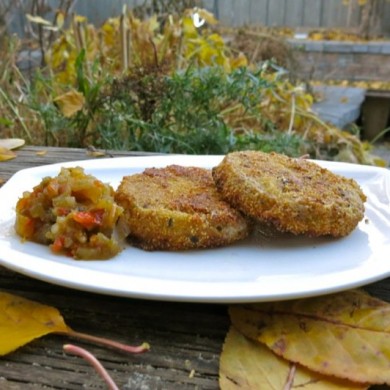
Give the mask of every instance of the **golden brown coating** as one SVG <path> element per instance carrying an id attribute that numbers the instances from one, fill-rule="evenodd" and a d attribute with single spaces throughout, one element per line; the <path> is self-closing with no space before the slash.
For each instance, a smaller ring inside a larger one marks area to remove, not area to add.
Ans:
<path id="1" fill-rule="evenodd" d="M 115 201 L 125 209 L 119 225 L 121 230 L 125 230 L 125 235 L 129 237 L 133 244 L 147 250 L 181 250 L 197 248 L 207 248 L 227 245 L 248 235 L 248 224 L 246 218 L 226 202 L 222 200 L 216 188 L 210 171 L 202 168 L 172 165 L 164 168 L 149 168 L 142 173 L 124 177 L 116 192 Z"/>
<path id="2" fill-rule="evenodd" d="M 333 173 L 315 163 L 300 158 L 295 159 L 274 153 L 269 154 L 257 151 L 231 152 L 223 160 L 212 172 L 214 180 L 223 197 L 234 207 L 238 208 L 245 214 L 263 222 L 271 223 L 280 231 L 317 236 L 327 235 L 337 237 L 341 237 L 350 233 L 364 216 L 364 203 L 366 198 L 359 186 L 353 179 L 349 179 Z"/>

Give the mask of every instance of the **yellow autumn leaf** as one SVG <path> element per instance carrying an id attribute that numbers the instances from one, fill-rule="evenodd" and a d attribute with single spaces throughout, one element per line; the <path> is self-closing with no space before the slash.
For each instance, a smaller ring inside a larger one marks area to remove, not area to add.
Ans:
<path id="1" fill-rule="evenodd" d="M 324 37 L 322 33 L 314 33 L 310 35 L 310 39 L 312 40 L 319 41 L 324 39 Z"/>
<path id="2" fill-rule="evenodd" d="M 58 310 L 52 307 L 35 302 L 27 299 L 3 292 L 0 292 L 0 355 L 4 355 L 11 352 L 35 339 L 50 333 L 57 332 L 68 332 L 68 328 Z"/>
<path id="3" fill-rule="evenodd" d="M 56 26 L 59 30 L 60 29 L 64 26 L 65 20 L 65 13 L 61 10 L 57 10 L 56 15 L 56 20 L 55 18 Z"/>
<path id="4" fill-rule="evenodd" d="M 339 151 L 334 157 L 334 161 L 347 162 L 357 164 L 358 162 L 356 155 L 352 149 L 348 147 L 341 147 L 340 146 Z"/>
<path id="5" fill-rule="evenodd" d="M 276 355 L 264 345 L 246 338 L 233 327 L 231 327 L 225 339 L 220 359 L 219 378 L 219 382 L 221 390 L 259 390 L 275 390 L 288 388 L 306 390 L 363 390 L 368 387 L 349 382 L 324 376 L 310 371 L 302 367 L 292 364 Z"/>
<path id="6" fill-rule="evenodd" d="M 203 19 L 208 23 L 211 25 L 213 25 L 218 24 L 218 20 L 214 17 L 214 15 L 205 9 L 201 8 L 202 9 L 196 9 L 196 11 L 199 15 L 201 19 Z"/>
<path id="7" fill-rule="evenodd" d="M 276 354 L 292 362 L 297 363 L 321 374 L 344 378 L 355 382 L 375 384 L 390 384 L 390 373 L 389 369 L 390 357 L 390 304 L 372 297 L 358 289 L 327 296 L 290 301 L 237 306 L 230 306 L 230 314 L 233 325 L 246 336 L 265 344 Z"/>
<path id="8" fill-rule="evenodd" d="M 52 23 L 41 17 L 37 15 L 26 14 L 26 17 L 30 22 L 40 24 L 47 26 L 51 26 L 52 24 Z"/>
<path id="9" fill-rule="evenodd" d="M 78 15 L 74 15 L 73 20 L 76 23 L 85 23 L 87 22 L 87 18 L 84 16 L 80 15 L 76 14 Z"/>
<path id="10" fill-rule="evenodd" d="M 373 164 L 377 166 L 385 168 L 389 166 L 388 165 L 387 161 L 382 158 L 378 156 L 373 156 Z"/>
<path id="11" fill-rule="evenodd" d="M 54 101 L 58 106 L 60 110 L 65 117 L 70 117 L 72 116 L 83 108 L 85 103 L 85 98 L 83 94 L 75 90 L 72 90 L 68 92 L 55 98 Z"/>
<path id="12" fill-rule="evenodd" d="M 4 139 L 0 139 L 0 147 L 2 147 L 11 150 L 16 149 L 24 145 L 25 144 L 25 140 L 17 138 L 8 138 Z"/>
<path id="13" fill-rule="evenodd" d="M 146 21 L 145 22 L 145 26 L 151 33 L 159 29 L 160 25 L 160 24 L 158 21 L 157 15 L 154 15 L 151 17 Z"/>
<path id="14" fill-rule="evenodd" d="M 221 50 L 225 48 L 225 44 L 223 39 L 219 34 L 213 33 L 214 34 L 210 34 L 207 38 L 207 42 L 214 47 L 217 48 L 221 49 Z"/>
<path id="15" fill-rule="evenodd" d="M 230 65 L 232 69 L 236 69 L 242 67 L 247 67 L 248 65 L 248 61 L 244 54 L 243 53 L 239 53 L 239 54 L 237 57 L 233 58 L 230 59 Z"/>
<path id="16" fill-rule="evenodd" d="M 194 25 L 193 21 L 191 17 L 183 17 L 182 22 L 183 32 L 185 37 L 188 38 L 196 37 L 197 35 L 196 27 Z"/>
<path id="17" fill-rule="evenodd" d="M 145 342 L 138 346 L 127 345 L 111 340 L 75 331 L 67 326 L 63 318 L 60 313 L 56 308 L 4 292 L 0 292 L 0 356 L 7 354 L 42 336 L 52 333 L 63 335 L 116 349 L 123 352 L 130 353 L 143 353 L 150 349 L 150 345 Z"/>
<path id="18" fill-rule="evenodd" d="M 16 157 L 16 154 L 10 150 L 4 147 L 0 146 L 0 162 L 5 161 L 11 160 L 12 159 Z"/>
<path id="19" fill-rule="evenodd" d="M 373 89 L 383 89 L 381 85 L 385 83 L 382 81 L 374 81 L 372 82 L 367 82 L 367 86 Z"/>
<path id="20" fill-rule="evenodd" d="M 88 156 L 93 157 L 102 157 L 106 156 L 106 153 L 103 151 L 88 151 L 87 154 Z"/>

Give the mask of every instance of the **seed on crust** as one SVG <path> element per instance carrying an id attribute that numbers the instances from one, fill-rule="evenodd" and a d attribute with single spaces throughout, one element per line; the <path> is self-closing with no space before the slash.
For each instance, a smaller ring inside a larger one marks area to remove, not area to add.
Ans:
<path id="1" fill-rule="evenodd" d="M 364 204 L 366 197 L 358 185 L 354 180 L 337 175 L 313 162 L 301 158 L 296 159 L 274 153 L 266 153 L 255 151 L 244 151 L 227 154 L 219 165 L 212 170 L 213 177 L 217 187 L 224 199 L 248 216 L 256 220 L 274 225 L 278 230 L 295 234 L 305 234 L 311 236 L 328 236 L 340 237 L 345 236 L 352 232 L 364 215 Z"/>
<path id="2" fill-rule="evenodd" d="M 221 198 L 215 186 L 210 170 L 194 167 L 186 167 L 173 165 L 163 168 L 150 168 L 139 174 L 130 175 L 123 178 L 116 192 L 115 201 L 125 209 L 119 224 L 133 244 L 147 250 L 180 250 L 216 247 L 226 245 L 247 236 L 249 229 L 246 218 Z"/>

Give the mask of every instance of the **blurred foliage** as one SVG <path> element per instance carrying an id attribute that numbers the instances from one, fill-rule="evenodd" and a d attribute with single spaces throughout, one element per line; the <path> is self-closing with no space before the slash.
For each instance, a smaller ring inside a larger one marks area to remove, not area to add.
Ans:
<path id="1" fill-rule="evenodd" d="M 0 118 L 3 134 L 14 137 L 23 137 L 30 143 L 49 145 L 82 147 L 91 146 L 110 149 L 140 150 L 172 153 L 221 154 L 240 149 L 273 150 L 293 156 L 308 154 L 313 158 L 369 164 L 381 164 L 369 151 L 370 145 L 361 142 L 356 135 L 336 128 L 320 120 L 310 109 L 314 99 L 304 86 L 291 81 L 287 72 L 272 61 L 252 61 L 236 48 L 227 45 L 223 37 L 216 28 L 217 21 L 212 14 L 202 9 L 190 9 L 179 15 L 167 15 L 163 18 L 154 15 L 144 21 L 125 9 L 119 17 L 109 19 L 98 29 L 81 16 L 73 16 L 68 24 L 58 17 L 53 23 L 31 15 L 30 20 L 56 32 L 57 37 L 44 54 L 46 67 L 38 69 L 32 80 L 26 80 L 15 67 L 4 75 L 0 87 Z M 14 63 L 16 49 L 7 51 L 10 61 Z"/>
<path id="2" fill-rule="evenodd" d="M 190 10 L 186 11 L 181 17 L 170 15 L 162 22 L 158 21 L 157 14 L 145 20 L 138 19 L 132 13 L 125 10 L 119 18 L 109 18 L 99 29 L 88 23 L 86 18 L 81 16 L 72 17 L 71 28 L 63 30 L 59 38 L 46 53 L 46 62 L 58 82 L 65 84 L 74 83 L 76 76 L 75 66 L 77 57 L 81 50 L 85 51 L 87 66 L 93 62 L 101 68 L 103 78 L 108 73 L 112 75 L 119 75 L 136 68 L 143 67 L 164 67 L 164 72 L 168 74 L 178 69 L 186 68 L 191 65 L 202 66 L 218 65 L 223 66 L 226 72 L 239 66 L 247 66 L 246 58 L 240 55 L 235 58 L 227 49 L 221 36 L 207 29 L 201 31 L 195 27 L 193 19 L 194 12 Z M 210 26 L 216 25 L 217 21 L 212 14 L 200 8 L 195 13 Z"/>

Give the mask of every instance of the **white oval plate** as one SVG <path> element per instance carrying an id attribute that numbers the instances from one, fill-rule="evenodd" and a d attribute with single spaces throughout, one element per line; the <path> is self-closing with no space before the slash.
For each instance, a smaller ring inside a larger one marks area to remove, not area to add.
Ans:
<path id="1" fill-rule="evenodd" d="M 116 188 L 123 176 L 142 171 L 148 167 L 161 167 L 172 164 L 211 168 L 221 162 L 222 156 L 203 156 L 171 155 L 88 160 L 54 164 L 18 171 L 0 190 L 0 264 L 19 273 L 48 282 L 76 289 L 119 296 L 161 300 L 199 302 L 222 302 L 226 303 L 282 300 L 330 293 L 361 286 L 390 276 L 390 171 L 382 168 L 342 163 L 316 161 L 320 165 L 346 177 L 354 178 L 361 186 L 367 198 L 365 218 L 351 234 L 343 239 L 291 237 L 265 238 L 252 238 L 231 246 L 217 249 L 180 252 L 148 252 L 129 246 L 114 259 L 103 261 L 77 261 L 51 253 L 48 247 L 28 242 L 22 243 L 14 231 L 15 205 L 23 191 L 30 190 L 46 176 L 56 176 L 62 166 L 82 166 L 89 173 L 104 181 L 110 183 Z"/>

